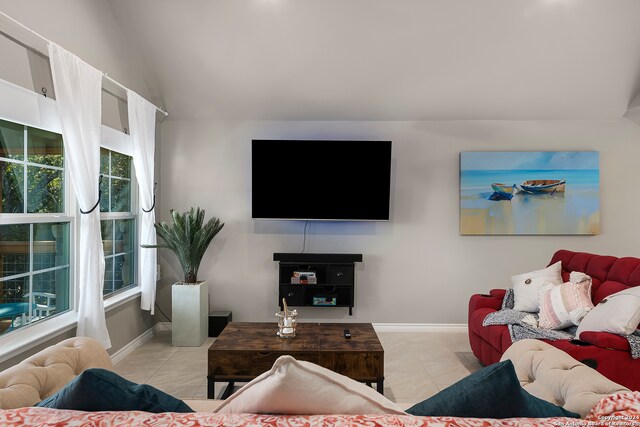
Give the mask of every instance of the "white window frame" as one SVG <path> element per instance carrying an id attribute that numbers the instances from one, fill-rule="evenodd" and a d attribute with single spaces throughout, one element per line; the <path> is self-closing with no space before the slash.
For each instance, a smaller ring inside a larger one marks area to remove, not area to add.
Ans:
<path id="1" fill-rule="evenodd" d="M 67 267 L 69 271 L 69 294 L 68 309 L 50 317 L 55 317 L 75 309 L 74 303 L 76 294 L 74 285 L 75 269 L 75 218 L 69 214 L 74 197 L 70 197 L 70 191 L 71 187 L 69 183 L 70 177 L 65 158 L 63 168 L 34 163 L 27 160 L 27 127 L 36 128 L 53 133 L 61 134 L 53 130 L 4 119 L 0 116 L 0 119 L 24 126 L 24 133 L 23 137 L 24 145 L 24 160 L 17 160 L 2 158 L 2 161 L 24 165 L 24 179 L 25 187 L 28 186 L 27 175 L 27 167 L 31 166 L 55 170 L 60 170 L 64 171 L 63 180 L 63 212 L 57 213 L 27 213 L 28 198 L 25 193 L 23 204 L 23 213 L 0 213 L 0 225 L 26 224 L 30 225 L 46 223 L 68 223 L 69 233 L 68 239 L 69 263 L 65 265 L 37 271 L 33 271 L 33 233 L 30 233 L 30 263 L 28 272 L 2 278 L 6 279 L 18 278 L 27 276 L 31 279 L 33 275 Z M 20 329 L 30 326 L 26 325 Z M 31 295 L 30 303 L 33 297 Z"/>
<path id="2" fill-rule="evenodd" d="M 63 213 L 26 213 L 26 196 L 24 213 L 0 213 L 0 225 L 54 223 L 64 222 L 69 224 L 68 248 L 69 254 L 69 293 L 68 310 L 51 316 L 42 321 L 31 323 L 0 337 L 0 363 L 30 348 L 46 341 L 54 334 L 59 334 L 74 328 L 77 321 L 77 296 L 76 271 L 77 225 L 76 216 L 69 214 L 77 209 L 76 198 L 70 183 L 70 177 L 65 158 L 63 191 L 64 195 Z M 3 103 L 0 107 L 0 119 L 25 126 L 25 138 L 26 136 L 26 127 L 36 128 L 55 133 L 61 134 L 59 120 L 51 120 L 50 114 L 43 114 L 40 120 L 33 120 L 40 118 L 27 115 L 16 115 L 15 111 L 21 112 L 20 108 L 14 109 L 11 114 L 7 114 Z M 8 82 L 0 80 L 0 100 L 8 92 L 11 96 L 9 105 L 32 105 L 33 98 L 36 94 L 28 90 Z M 55 101 L 41 97 L 45 107 L 43 112 L 50 112 Z M 15 161 L 25 165 L 42 165 L 29 163 L 26 157 L 23 161 Z M 28 273 L 31 277 L 33 273 L 31 266 Z M 57 106 L 54 110 L 57 118 Z M 55 167 L 51 169 L 60 169 Z"/>
<path id="3" fill-rule="evenodd" d="M 104 221 L 129 220 L 133 219 L 135 227 L 134 243 L 135 251 L 134 249 L 133 275 L 134 285 L 115 291 L 103 296 L 106 302 L 121 294 L 134 289 L 140 292 L 140 287 L 138 277 L 139 244 L 138 209 L 138 188 L 133 160 L 131 154 L 121 151 L 123 147 L 117 146 L 114 149 L 114 144 L 104 144 L 104 140 L 101 147 L 110 151 L 125 155 L 131 157 L 130 199 L 130 212 L 100 212 L 100 222 Z M 111 156 L 110 154 L 109 170 L 109 174 L 105 175 L 103 179 L 113 178 L 120 179 L 123 178 L 111 175 Z M 112 258 L 115 263 L 115 258 L 123 253 L 116 253 L 109 255 L 105 254 L 105 258 Z M 111 188 L 109 188 L 109 198 L 111 198 Z M 102 127 L 104 132 L 105 126 Z M 111 205 L 109 199 L 109 207 Z"/>
<path id="4" fill-rule="evenodd" d="M 72 268 L 71 255 L 73 232 L 72 220 L 66 220 L 52 221 L 48 219 L 36 221 L 31 220 L 27 222 L 23 221 L 14 222 L 0 222 L 0 225 L 10 225 L 14 224 L 21 225 L 29 225 L 30 229 L 29 252 L 29 270 L 26 272 L 2 277 L 2 282 L 28 277 L 29 279 L 29 293 L 33 292 L 33 277 L 37 275 L 59 270 L 68 269 L 68 308 L 64 311 L 47 316 L 47 320 L 53 317 L 58 316 L 72 310 L 75 292 L 73 288 L 72 274 L 74 269 Z M 33 226 L 37 224 L 57 224 L 64 223 L 68 224 L 69 235 L 67 240 L 69 247 L 69 263 L 43 269 L 35 270 L 33 265 L 34 253 L 33 247 L 34 241 L 34 237 Z M 33 310 L 31 307 L 28 314 L 30 319 L 33 317 Z M 34 302 L 33 293 L 29 298 L 29 303 L 32 304 Z M 31 325 L 31 321 L 29 325 L 21 326 L 21 328 Z"/>
<path id="5" fill-rule="evenodd" d="M 50 340 L 51 338 L 72 330 L 77 326 L 78 289 L 77 276 L 77 250 L 79 242 L 79 213 L 75 192 L 71 186 L 68 168 L 65 169 L 65 214 L 43 214 L 39 213 L 29 214 L 28 223 L 51 222 L 70 222 L 69 249 L 69 260 L 70 264 L 69 279 L 70 283 L 69 292 L 70 296 L 69 310 L 44 321 L 31 324 L 0 337 L 0 363 L 8 360 Z M 0 79 L 0 119 L 61 134 L 62 133 L 57 104 L 54 100 L 10 82 Z M 119 131 L 102 125 L 102 147 L 132 156 L 131 137 Z M 104 300 L 105 308 L 107 312 L 139 297 L 141 291 L 138 283 L 135 288 L 131 288 Z M 0 224 L 26 223 L 23 214 L 0 214 Z M 135 197 L 132 202 L 132 211 L 137 215 L 138 188 L 135 179 L 135 170 L 132 170 L 132 193 L 135 192 Z M 139 228 L 136 223 L 136 246 L 139 239 Z M 137 247 L 136 255 L 140 255 Z"/>

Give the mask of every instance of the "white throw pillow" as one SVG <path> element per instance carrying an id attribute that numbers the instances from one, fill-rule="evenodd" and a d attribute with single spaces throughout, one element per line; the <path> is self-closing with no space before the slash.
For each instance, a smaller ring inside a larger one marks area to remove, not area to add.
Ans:
<path id="1" fill-rule="evenodd" d="M 539 311 L 540 307 L 539 293 L 543 286 L 547 284 L 558 285 L 563 283 L 561 275 L 561 261 L 558 262 L 542 270 L 535 271 L 518 275 L 512 276 L 511 279 L 514 291 L 514 310 L 534 313 Z"/>
<path id="2" fill-rule="evenodd" d="M 250 413 L 304 415 L 346 414 L 350 415 L 365 414 L 406 414 L 401 408 L 370 387 L 332 371 L 309 362 L 299 361 L 290 356 L 280 356 L 271 369 L 248 383 L 222 403 L 215 412 L 222 413 Z"/>
<path id="3" fill-rule="evenodd" d="M 638 327 L 640 322 L 640 287 L 635 287 L 615 293 L 609 296 L 604 299 L 593 309 L 586 315 L 579 325 L 576 334 L 578 338 L 582 332 L 588 331 L 601 332 L 608 332 L 621 335 L 629 335 L 635 331 Z"/>

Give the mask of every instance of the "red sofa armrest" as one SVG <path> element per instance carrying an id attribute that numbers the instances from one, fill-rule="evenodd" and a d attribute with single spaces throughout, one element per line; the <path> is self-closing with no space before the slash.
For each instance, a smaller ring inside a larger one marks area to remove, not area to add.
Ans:
<path id="1" fill-rule="evenodd" d="M 492 296 L 501 300 L 501 302 L 504 298 L 506 294 L 506 289 L 493 289 L 488 293 Z"/>
<path id="2" fill-rule="evenodd" d="M 600 348 L 620 350 L 629 352 L 631 350 L 629 342 L 625 337 L 607 332 L 600 332 L 586 331 L 581 333 L 579 339 Z"/>
<path id="3" fill-rule="evenodd" d="M 489 294 L 475 294 L 471 296 L 469 303 L 469 313 L 472 313 L 477 310 L 481 308 L 490 308 L 497 311 L 501 309 L 504 296 L 507 291 L 499 289 L 495 289 L 491 290 Z"/>

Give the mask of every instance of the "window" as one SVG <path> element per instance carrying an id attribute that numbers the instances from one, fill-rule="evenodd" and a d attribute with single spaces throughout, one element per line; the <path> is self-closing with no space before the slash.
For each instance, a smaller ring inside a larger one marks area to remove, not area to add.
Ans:
<path id="1" fill-rule="evenodd" d="M 0 174 L 2 178 L 0 185 L 1 200 L 0 213 L 64 213 L 64 167 L 63 144 L 61 135 L 0 120 Z"/>
<path id="2" fill-rule="evenodd" d="M 62 138 L 59 134 L 14 123 L 0 120 L 0 335 L 69 309 L 70 295 L 70 218 L 66 216 L 64 155 Z"/>
<path id="3" fill-rule="evenodd" d="M 117 292 L 136 286 L 136 218 L 133 213 L 132 180 L 132 161 L 131 157 L 120 153 L 102 148 L 101 153 L 101 173 L 103 177 L 101 185 L 102 196 L 100 204 L 102 237 L 105 256 L 105 274 L 103 295 L 107 297 Z"/>

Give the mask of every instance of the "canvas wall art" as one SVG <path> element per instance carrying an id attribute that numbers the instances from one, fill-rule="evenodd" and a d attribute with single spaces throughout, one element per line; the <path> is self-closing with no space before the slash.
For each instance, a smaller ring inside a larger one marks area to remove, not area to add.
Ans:
<path id="1" fill-rule="evenodd" d="M 460 156 L 460 234 L 467 235 L 596 235 L 600 230 L 599 197 L 599 153 L 594 151 L 575 151 L 571 152 L 462 152 Z"/>

